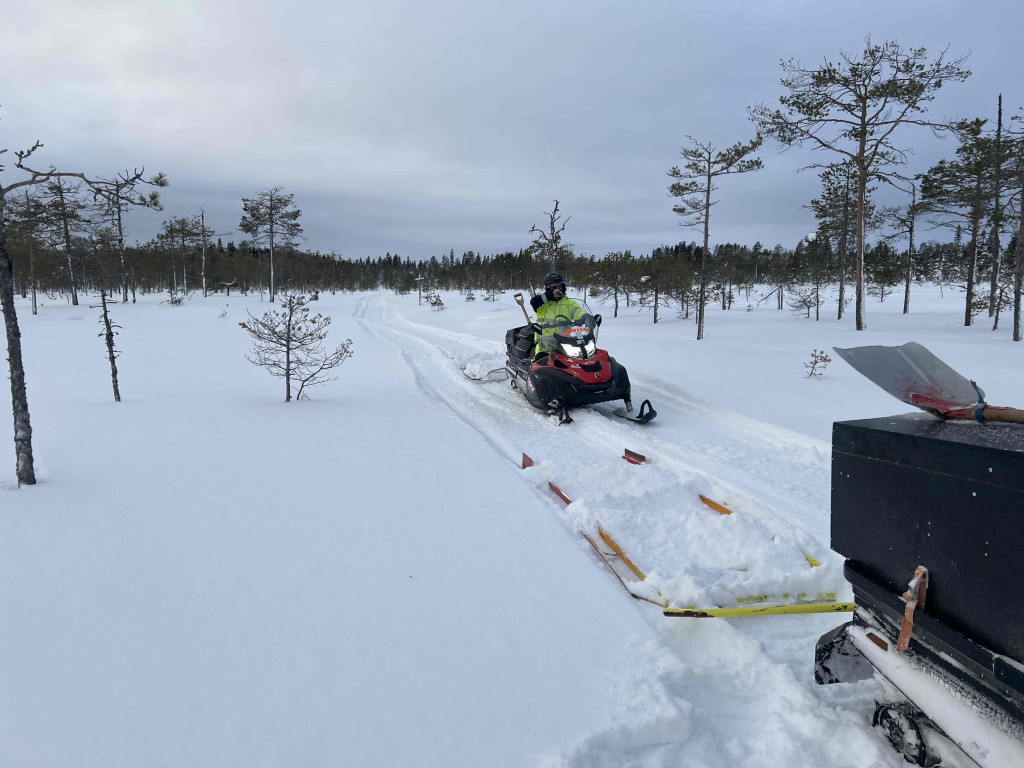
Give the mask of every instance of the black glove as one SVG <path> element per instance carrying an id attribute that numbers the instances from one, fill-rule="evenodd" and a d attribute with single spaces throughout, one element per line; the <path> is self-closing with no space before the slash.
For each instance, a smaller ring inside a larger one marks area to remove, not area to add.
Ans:
<path id="1" fill-rule="evenodd" d="M 535 312 L 545 303 L 544 297 L 541 295 L 533 295 L 530 300 L 531 306 Z"/>

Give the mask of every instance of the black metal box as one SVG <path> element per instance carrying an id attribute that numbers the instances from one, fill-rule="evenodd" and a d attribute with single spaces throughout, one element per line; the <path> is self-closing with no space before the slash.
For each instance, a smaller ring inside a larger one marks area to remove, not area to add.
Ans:
<path id="1" fill-rule="evenodd" d="M 919 564 L 928 567 L 930 575 L 925 612 L 971 639 L 1024 664 L 1024 426 L 944 421 L 913 415 L 834 423 L 833 431 L 832 474 L 832 548 L 855 563 L 859 570 L 878 584 L 895 593 L 903 593 Z"/>

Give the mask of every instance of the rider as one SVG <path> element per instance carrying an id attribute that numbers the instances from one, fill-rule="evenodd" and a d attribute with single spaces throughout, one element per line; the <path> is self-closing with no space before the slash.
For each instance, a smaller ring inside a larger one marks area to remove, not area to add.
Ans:
<path id="1" fill-rule="evenodd" d="M 536 335 L 535 358 L 555 349 L 554 334 L 561 332 L 583 320 L 588 315 L 578 302 L 566 296 L 566 281 L 558 272 L 551 272 L 544 278 L 544 295 L 534 295 L 529 302 L 536 313 L 536 321 L 540 328 Z"/>

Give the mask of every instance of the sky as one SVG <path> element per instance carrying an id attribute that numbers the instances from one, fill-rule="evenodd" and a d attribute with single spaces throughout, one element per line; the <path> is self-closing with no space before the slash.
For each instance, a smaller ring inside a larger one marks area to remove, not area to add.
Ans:
<path id="1" fill-rule="evenodd" d="M 0 65 L 6 76 L 0 95 L 0 148 L 44 143 L 38 163 L 105 176 L 135 166 L 166 173 L 171 185 L 162 192 L 165 210 L 136 212 L 130 219 L 129 241 L 150 239 L 168 217 L 206 213 L 207 223 L 228 240 L 240 240 L 241 199 L 281 184 L 303 211 L 304 247 L 360 259 L 392 252 L 417 259 L 470 250 L 489 254 L 528 246 L 532 224 L 543 225 L 556 198 L 568 222 L 563 236 L 579 252 L 598 254 L 627 249 L 644 254 L 657 245 L 700 239 L 673 214 L 667 174 L 689 135 L 724 147 L 754 136 L 746 108 L 759 102 L 778 103 L 782 58 L 814 64 L 863 47 L 866 35 L 954 56 L 970 52 L 968 82 L 944 86 L 930 108 L 932 117 L 994 116 L 999 92 L 1008 116 L 1024 105 L 1017 51 L 1024 8 L 1008 0 L 837 3 L 826 0 L 667 2 L 433 0 L 428 2 L 332 2 L 36 0 L 32 3 L 5 3 Z M 815 226 L 807 205 L 820 188 L 815 172 L 796 170 L 825 156 L 768 144 L 760 151 L 764 170 L 722 180 L 711 220 L 711 241 L 794 245 Z M 953 139 L 937 140 L 927 129 L 906 128 L 899 142 L 914 151 L 908 171 L 919 172 L 956 149 Z"/>

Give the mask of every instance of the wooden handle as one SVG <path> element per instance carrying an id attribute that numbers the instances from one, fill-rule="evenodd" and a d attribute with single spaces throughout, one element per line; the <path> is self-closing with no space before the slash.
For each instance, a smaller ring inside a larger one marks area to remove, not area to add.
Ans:
<path id="1" fill-rule="evenodd" d="M 523 313 L 528 325 L 532 324 L 525 307 L 523 294 L 521 292 L 514 294 L 514 298 L 520 307 Z"/>
<path id="2" fill-rule="evenodd" d="M 1000 407 L 986 406 L 983 410 L 982 414 L 985 421 L 1002 422 L 1024 424 L 1024 410 L 1007 407 Z"/>
<path id="3" fill-rule="evenodd" d="M 986 405 L 982 411 L 982 418 L 987 422 L 998 422 L 1024 424 L 1024 410 L 1007 407 L 990 406 Z M 975 421 L 976 417 L 974 408 L 959 408 L 947 411 L 944 415 L 949 418 L 954 418 Z"/>

